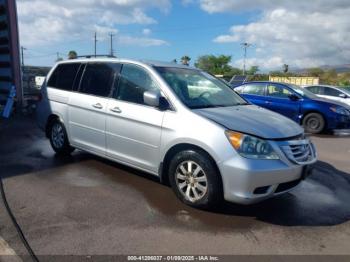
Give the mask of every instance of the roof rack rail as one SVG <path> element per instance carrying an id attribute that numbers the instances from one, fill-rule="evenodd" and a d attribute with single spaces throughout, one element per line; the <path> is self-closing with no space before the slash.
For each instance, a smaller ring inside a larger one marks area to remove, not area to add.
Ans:
<path id="1" fill-rule="evenodd" d="M 113 58 L 117 58 L 116 56 L 112 55 L 81 55 L 83 56 L 78 56 L 75 58 L 93 58 L 102 57 Z"/>

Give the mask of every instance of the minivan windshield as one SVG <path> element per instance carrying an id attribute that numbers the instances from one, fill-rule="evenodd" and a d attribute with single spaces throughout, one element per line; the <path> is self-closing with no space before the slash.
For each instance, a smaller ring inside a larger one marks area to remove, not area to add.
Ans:
<path id="1" fill-rule="evenodd" d="M 307 98 L 312 99 L 317 99 L 318 97 L 313 93 L 305 88 L 302 88 L 298 86 L 293 84 L 289 84 L 290 89 L 291 88 L 300 95 Z"/>
<path id="2" fill-rule="evenodd" d="M 250 104 L 241 97 L 228 86 L 224 83 L 211 75 L 202 71 L 194 69 L 179 68 L 173 67 L 154 67 L 176 94 L 186 106 L 192 109 L 208 108 L 223 107 L 227 107 L 241 105 L 247 105 Z"/>

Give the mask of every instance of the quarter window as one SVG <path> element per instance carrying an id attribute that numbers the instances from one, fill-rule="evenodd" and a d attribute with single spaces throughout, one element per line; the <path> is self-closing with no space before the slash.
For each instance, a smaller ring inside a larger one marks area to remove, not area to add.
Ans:
<path id="1" fill-rule="evenodd" d="M 157 85 L 150 76 L 145 70 L 138 66 L 129 64 L 125 64 L 122 69 L 119 82 L 118 88 L 115 93 L 114 96 L 116 99 L 139 104 L 144 104 L 143 94 L 147 91 L 157 90 L 159 89 Z"/>
<path id="2" fill-rule="evenodd" d="M 103 97 L 107 97 L 110 95 L 112 84 L 114 80 L 114 76 L 119 72 L 120 65 L 111 63 L 103 63 L 99 64 L 88 64 L 85 70 L 79 91 L 82 93 Z"/>
<path id="3" fill-rule="evenodd" d="M 80 66 L 80 63 L 69 63 L 65 64 L 61 64 L 57 66 L 57 67 L 51 76 L 48 82 L 48 87 L 51 87 L 67 91 L 71 91 L 72 89 L 73 83 L 75 79 L 78 70 Z"/>

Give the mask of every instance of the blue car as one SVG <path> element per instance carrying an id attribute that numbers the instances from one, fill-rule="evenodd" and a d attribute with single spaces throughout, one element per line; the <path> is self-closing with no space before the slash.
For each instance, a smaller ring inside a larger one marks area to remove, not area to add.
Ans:
<path id="1" fill-rule="evenodd" d="M 292 84 L 288 84 L 271 82 L 248 82 L 234 88 L 234 90 L 240 94 L 250 102 L 257 105 L 281 114 L 291 119 L 300 124 L 304 127 L 306 132 L 316 134 L 328 130 L 349 128 L 350 124 L 350 107 L 344 103 L 329 100 L 318 97 L 309 91 Z"/>

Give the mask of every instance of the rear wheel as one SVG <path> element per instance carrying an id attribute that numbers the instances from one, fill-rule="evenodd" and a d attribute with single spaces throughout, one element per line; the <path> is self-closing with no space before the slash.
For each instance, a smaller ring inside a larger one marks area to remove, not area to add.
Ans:
<path id="1" fill-rule="evenodd" d="M 50 127 L 50 133 L 49 131 L 50 142 L 53 149 L 57 154 L 64 155 L 68 155 L 74 151 L 74 148 L 70 146 L 66 130 L 62 122 L 57 119 L 55 119 L 51 122 Z"/>
<path id="2" fill-rule="evenodd" d="M 203 152 L 189 150 L 180 152 L 174 156 L 170 163 L 169 172 L 170 183 L 177 197 L 183 202 L 188 205 L 199 208 L 212 208 L 222 200 L 222 185 L 219 173 L 212 159 Z"/>
<path id="3" fill-rule="evenodd" d="M 306 132 L 308 133 L 317 134 L 321 133 L 325 128 L 325 121 L 322 115 L 318 113 L 310 113 L 306 115 L 303 120 L 303 127 L 304 127 Z"/>

